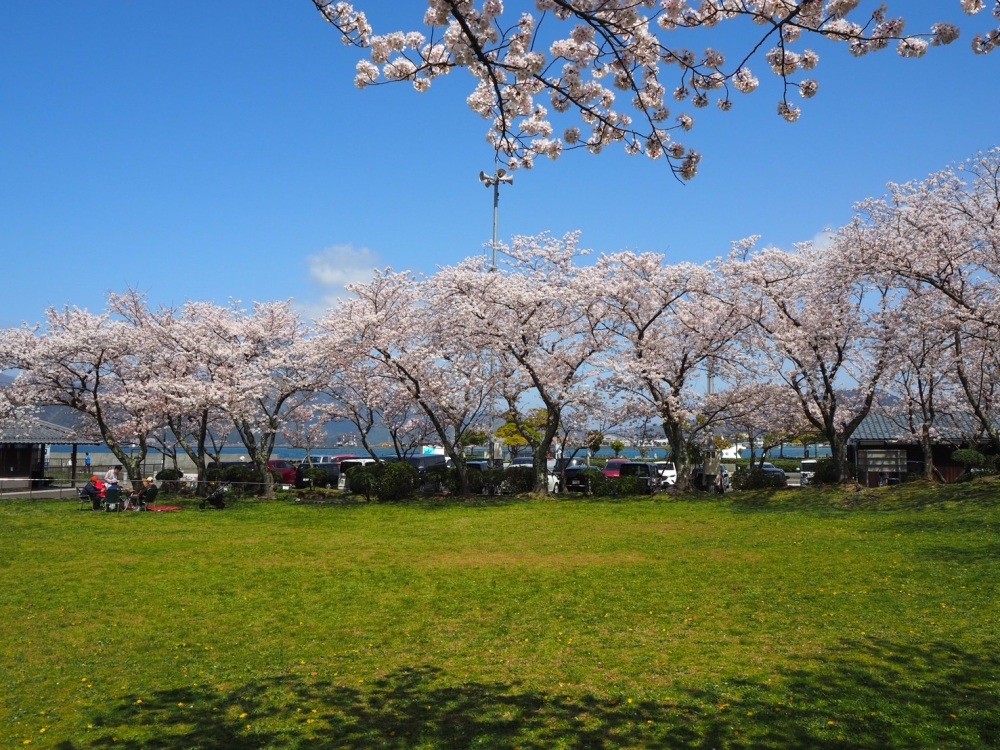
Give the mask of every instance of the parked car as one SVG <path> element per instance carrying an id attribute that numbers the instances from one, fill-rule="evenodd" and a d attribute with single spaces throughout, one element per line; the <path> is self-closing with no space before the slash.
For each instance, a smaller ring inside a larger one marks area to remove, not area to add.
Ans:
<path id="1" fill-rule="evenodd" d="M 703 465 L 693 466 L 691 474 L 691 486 L 695 489 L 708 492 L 723 493 L 730 491 L 732 483 L 732 475 L 731 468 L 736 469 L 731 465 L 719 464 L 718 473 L 713 475 L 705 475 Z"/>
<path id="2" fill-rule="evenodd" d="M 772 476 L 779 477 L 783 486 L 787 486 L 787 477 L 785 472 L 781 469 L 768 462 L 764 462 L 759 468 L 764 473 Z"/>
<path id="3" fill-rule="evenodd" d="M 606 463 L 603 472 L 605 477 L 610 478 L 617 478 L 619 475 L 619 471 L 622 464 L 628 463 L 628 459 L 623 459 L 615 458 L 613 459 L 609 459 Z"/>
<path id="4" fill-rule="evenodd" d="M 268 461 L 268 468 L 272 473 L 276 474 L 280 483 L 292 486 L 296 486 L 297 473 L 295 464 L 288 460 L 280 459 L 272 459 Z"/>
<path id="5" fill-rule="evenodd" d="M 672 485 L 676 484 L 677 478 L 677 471 L 673 462 L 657 462 L 654 464 L 659 474 L 663 485 Z"/>
<path id="6" fill-rule="evenodd" d="M 452 468 L 454 465 L 450 458 L 444 455 L 436 454 L 431 455 L 410 456 L 403 459 L 403 460 L 416 468 L 421 482 L 425 480 L 427 471 L 438 467 L 445 468 Z"/>
<path id="7" fill-rule="evenodd" d="M 467 469 L 474 471 L 482 471 L 490 468 L 489 461 L 483 460 L 471 460 L 466 462 Z M 557 493 L 559 486 L 559 476 L 550 471 L 547 474 L 547 487 L 550 494 Z M 533 469 L 533 464 L 529 459 L 529 463 L 513 463 L 507 468 L 522 469 Z M 509 494 L 511 491 L 505 487 L 506 483 L 501 488 L 501 494 Z"/>
<path id="8" fill-rule="evenodd" d="M 556 473 L 561 473 L 564 469 L 575 466 L 581 466 L 586 464 L 586 462 L 583 458 L 577 457 L 572 457 L 570 458 L 560 458 L 547 462 L 548 469 Z"/>
<path id="9" fill-rule="evenodd" d="M 354 467 L 368 465 L 377 462 L 372 458 L 360 458 L 355 458 L 345 459 L 339 462 L 338 488 L 342 490 L 349 490 L 349 479 L 348 474 Z"/>
<path id="10" fill-rule="evenodd" d="M 655 464 L 646 462 L 633 462 L 629 461 L 621 464 L 619 467 L 619 478 L 636 477 L 644 481 L 648 491 L 651 494 L 660 490 L 662 480 L 658 469 Z"/>
<path id="11" fill-rule="evenodd" d="M 341 472 L 341 464 L 338 462 L 325 462 L 309 465 L 304 463 L 301 468 L 308 472 L 312 477 L 312 482 L 313 486 L 325 488 L 338 488 Z"/>
<path id="12" fill-rule="evenodd" d="M 818 462 L 814 459 L 807 459 L 800 462 L 800 486 L 804 487 L 812 483 L 814 479 Z"/>
<path id="13" fill-rule="evenodd" d="M 580 465 L 568 467 L 564 470 L 562 477 L 565 482 L 565 488 L 567 492 L 574 492 L 589 493 L 595 477 L 603 476 L 602 470 L 595 466 Z"/>
<path id="14" fill-rule="evenodd" d="M 342 454 L 338 455 L 320 455 L 310 456 L 303 460 L 302 464 L 308 467 L 313 467 L 331 463 L 337 465 L 344 460 L 358 458 L 362 457 L 354 454 Z"/>
<path id="15" fill-rule="evenodd" d="M 533 456 L 517 456 L 508 464 L 511 466 L 523 466 L 532 467 L 534 464 L 534 460 Z M 558 463 L 556 459 L 547 459 L 546 464 L 548 471 L 557 471 Z"/>

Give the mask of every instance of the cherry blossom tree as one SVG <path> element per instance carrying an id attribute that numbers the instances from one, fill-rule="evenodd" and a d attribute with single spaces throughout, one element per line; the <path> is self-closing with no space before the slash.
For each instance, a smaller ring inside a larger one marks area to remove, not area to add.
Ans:
<path id="1" fill-rule="evenodd" d="M 5 331 L 1 348 L 6 361 L 19 371 L 8 394 L 16 403 L 31 405 L 60 405 L 79 413 L 94 427 L 136 487 L 141 478 L 140 468 L 146 457 L 149 434 L 161 426 L 161 411 L 150 387 L 154 374 L 154 358 L 145 347 L 136 327 L 109 312 L 94 314 L 82 309 L 68 307 L 61 310 L 48 308 L 44 327 L 36 328 L 25 327 Z"/>
<path id="2" fill-rule="evenodd" d="M 142 333 L 143 344 L 154 357 L 154 377 L 151 386 L 162 411 L 162 419 L 176 442 L 193 463 L 199 478 L 205 478 L 208 460 L 219 461 L 234 429 L 233 422 L 224 411 L 220 395 L 223 385 L 217 382 L 214 374 L 227 372 L 226 351 L 215 339 L 214 323 L 218 315 L 218 307 L 210 303 L 188 302 L 180 310 L 164 309 L 154 312 L 146 309 L 144 300 L 133 299 L 127 314 Z"/>
<path id="3" fill-rule="evenodd" d="M 850 230 L 854 252 L 851 261 L 896 284 L 924 303 L 910 309 L 927 323 L 927 311 L 934 311 L 933 326 L 947 325 L 954 370 L 969 407 L 996 450 L 1000 452 L 1000 294 L 1000 147 L 960 164 L 940 171 L 924 180 L 903 184 L 890 184 L 887 197 L 862 201 Z"/>
<path id="4" fill-rule="evenodd" d="M 794 392 L 782 384 L 771 382 L 745 382 L 735 387 L 721 410 L 722 422 L 729 433 L 748 442 L 751 465 L 757 462 L 762 465 L 770 449 L 790 441 L 807 432 L 810 426 L 805 419 Z"/>
<path id="5" fill-rule="evenodd" d="M 954 415 L 963 410 L 959 392 L 953 343 L 955 339 L 955 319 L 950 313 L 948 304 L 932 290 L 925 287 L 920 292 L 911 292 L 892 313 L 891 323 L 896 332 L 889 342 L 893 354 L 885 386 L 887 393 L 877 408 L 896 424 L 900 424 L 905 437 L 915 439 L 920 445 L 924 460 L 924 479 L 931 480 L 936 476 L 932 448 L 938 429 L 939 418 Z"/>
<path id="6" fill-rule="evenodd" d="M 380 460 L 378 446 L 372 441 L 377 429 L 385 429 L 389 435 L 389 441 L 397 458 L 414 455 L 422 446 L 435 441 L 434 427 L 397 381 L 385 375 L 382 367 L 372 360 L 360 359 L 348 362 L 337 356 L 327 356 L 330 347 L 321 338 L 318 349 L 319 387 L 321 393 L 329 399 L 318 406 L 327 420 L 346 420 L 353 425 L 366 451 L 376 460 Z"/>
<path id="7" fill-rule="evenodd" d="M 829 443 L 841 477 L 847 476 L 846 442 L 869 413 L 890 363 L 890 341 L 893 331 L 885 312 L 896 302 L 889 289 L 874 284 L 857 267 L 848 262 L 849 235 L 841 231 L 827 248 L 804 243 L 791 252 L 772 248 L 747 256 L 743 247 L 724 266 L 730 287 L 735 291 L 734 302 L 754 324 L 742 342 L 748 351 L 758 355 L 759 380 L 779 379 L 794 393 L 804 417 Z"/>
<path id="8" fill-rule="evenodd" d="M 594 154 L 620 143 L 628 153 L 666 159 L 675 174 L 687 180 L 695 175 L 701 155 L 674 138 L 694 127 L 692 112 L 715 104 L 725 112 L 734 107 L 735 95 L 757 91 L 761 68 L 775 77 L 778 115 L 793 123 L 801 114 L 796 98 L 806 100 L 816 95 L 820 86 L 813 76 L 821 58 L 808 44 L 818 40 L 847 45 L 856 57 L 893 47 L 902 58 L 921 57 L 930 47 L 952 43 L 961 33 L 956 23 L 938 22 L 924 32 L 906 33 L 904 17 L 891 17 L 885 5 L 855 0 L 540 0 L 530 4 L 489 0 L 427 0 L 422 27 L 376 35 L 360 1 L 312 0 L 324 19 L 338 29 L 345 43 L 370 50 L 370 58 L 357 63 L 355 82 L 361 88 L 385 82 L 407 81 L 419 92 L 427 91 L 435 80 L 460 68 L 472 75 L 473 89 L 467 100 L 471 110 L 490 122 L 488 137 L 499 158 L 513 168 L 530 167 L 539 155 L 555 159 L 565 150 L 583 148 Z M 1000 42 L 1000 29 L 977 35 L 971 44 L 977 53 L 991 52 Z M 953 6 L 973 15 L 985 9 L 985 0 L 961 0 Z M 556 116 L 568 123 L 557 135 Z M 700 36 L 705 47 L 689 48 Z M 730 27 L 740 27 L 744 35 L 728 33 Z M 1000 1 L 992 12 L 1000 18 Z"/>
<path id="9" fill-rule="evenodd" d="M 348 287 L 354 298 L 346 299 L 320 323 L 323 334 L 322 347 L 364 367 L 366 363 L 375 366 L 379 375 L 389 381 L 426 415 L 446 453 L 456 466 L 461 493 L 468 493 L 468 479 L 462 440 L 466 433 L 483 425 L 495 392 L 487 361 L 478 350 L 468 347 L 453 326 L 454 314 L 426 280 L 415 279 L 410 273 L 377 272 L 372 282 Z"/>
<path id="10" fill-rule="evenodd" d="M 210 389 L 216 406 L 225 412 L 254 464 L 262 475 L 265 496 L 273 495 L 273 479 L 267 467 L 282 427 L 288 416 L 311 398 L 315 383 L 306 353 L 309 331 L 289 302 L 255 303 L 249 311 L 235 304 L 226 308 L 202 302 L 193 318 L 189 354 L 194 359 L 206 364 L 211 373 Z"/>
<path id="11" fill-rule="evenodd" d="M 589 364 L 604 347 L 607 336 L 600 327 L 604 309 L 584 273 L 573 264 L 576 257 L 582 253 L 577 232 L 559 238 L 546 235 L 515 237 L 511 245 L 499 248 L 507 260 L 502 269 L 490 270 L 478 258 L 438 272 L 433 279 L 435 293 L 453 316 L 452 324 L 469 347 L 481 350 L 490 361 L 491 372 L 502 381 L 501 390 L 508 403 L 507 414 L 515 418 L 539 403 L 546 413 L 545 423 L 532 446 L 535 452 L 536 491 L 546 491 L 545 463 L 565 409 L 593 387 L 593 369 Z"/>
<path id="12" fill-rule="evenodd" d="M 318 405 L 304 402 L 289 410 L 285 417 L 284 423 L 280 430 L 280 436 L 287 445 L 304 451 L 306 459 L 310 456 L 315 449 L 323 445 L 326 439 L 326 421 Z"/>
<path id="13" fill-rule="evenodd" d="M 732 383 L 744 372 L 734 364 L 741 351 L 733 343 L 747 322 L 724 297 L 714 268 L 686 263 L 669 265 L 662 255 L 623 252 L 602 257 L 589 272 L 594 287 L 600 290 L 606 312 L 602 324 L 614 338 L 600 362 L 607 392 L 627 394 L 633 415 L 655 416 L 661 421 L 678 473 L 678 485 L 683 490 L 689 486 L 693 459 L 702 447 L 709 447 L 726 403 L 727 389 L 708 399 L 707 375 Z"/>

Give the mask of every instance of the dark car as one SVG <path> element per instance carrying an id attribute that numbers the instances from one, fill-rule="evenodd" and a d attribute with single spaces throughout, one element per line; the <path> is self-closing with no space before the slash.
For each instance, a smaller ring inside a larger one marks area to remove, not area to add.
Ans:
<path id="1" fill-rule="evenodd" d="M 308 465 L 303 464 L 303 468 L 311 479 L 313 486 L 324 488 L 335 488 L 339 487 L 341 462 L 325 462 Z"/>
<path id="2" fill-rule="evenodd" d="M 768 462 L 764 462 L 759 468 L 760 471 L 767 475 L 776 479 L 781 486 L 787 486 L 787 474 L 781 469 Z"/>
<path id="3" fill-rule="evenodd" d="M 619 467 L 619 478 L 635 477 L 643 481 L 647 489 L 650 494 L 657 492 L 661 489 L 662 478 L 656 465 L 652 463 L 640 462 L 624 462 Z"/>
<path id="4" fill-rule="evenodd" d="M 577 492 L 588 493 L 592 491 L 592 487 L 598 477 L 604 478 L 601 469 L 595 466 L 570 466 L 565 469 L 562 475 L 565 481 L 565 488 L 567 492 Z"/>
<path id="5" fill-rule="evenodd" d="M 443 469 L 453 467 L 453 463 L 447 456 L 438 454 L 432 455 L 410 456 L 403 460 L 416 468 L 421 481 L 423 481 L 428 470 L 439 468 Z"/>
<path id="6" fill-rule="evenodd" d="M 558 458 L 551 462 L 550 461 L 549 469 L 557 474 L 570 467 L 585 465 L 586 461 L 582 458 L 576 457 L 570 458 Z"/>

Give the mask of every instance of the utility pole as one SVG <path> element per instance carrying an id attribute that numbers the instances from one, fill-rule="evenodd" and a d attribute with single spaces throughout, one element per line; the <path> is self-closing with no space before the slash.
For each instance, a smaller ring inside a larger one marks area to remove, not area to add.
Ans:
<path id="1" fill-rule="evenodd" d="M 509 184 L 513 184 L 513 176 L 509 174 L 502 168 L 498 168 L 494 175 L 488 175 L 485 171 L 480 171 L 479 178 L 486 188 L 493 188 L 492 248 L 491 271 L 496 271 L 497 267 L 499 190 L 500 183 Z"/>

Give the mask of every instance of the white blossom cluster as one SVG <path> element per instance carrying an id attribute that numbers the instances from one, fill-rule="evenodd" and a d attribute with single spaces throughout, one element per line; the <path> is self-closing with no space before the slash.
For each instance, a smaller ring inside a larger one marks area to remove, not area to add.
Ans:
<path id="1" fill-rule="evenodd" d="M 695 175 L 698 154 L 672 139 L 675 133 L 690 130 L 693 120 L 688 112 L 672 113 L 665 103 L 668 93 L 677 101 L 702 110 L 714 101 L 724 112 L 734 108 L 732 93 L 751 93 L 761 86 L 751 64 L 765 42 L 777 43 L 763 54 L 765 63 L 782 82 L 778 115 L 795 122 L 802 111 L 787 101 L 787 91 L 797 88 L 804 99 L 818 94 L 816 79 L 798 79 L 802 72 L 816 69 L 820 58 L 813 50 L 797 48 L 807 36 L 847 44 L 856 57 L 885 49 L 894 41 L 901 57 L 922 57 L 930 47 L 953 43 L 960 33 L 955 23 L 937 23 L 926 33 L 906 33 L 904 18 L 889 16 L 886 6 L 855 0 L 535 0 L 531 3 L 496 0 L 429 0 L 422 20 L 427 33 L 412 31 L 375 35 L 364 13 L 347 1 L 313 0 L 325 19 L 339 29 L 345 42 L 369 49 L 370 59 L 358 62 L 354 83 L 360 87 L 407 80 L 418 92 L 426 92 L 436 78 L 462 67 L 475 79 L 467 106 L 489 122 L 488 142 L 511 168 L 530 168 L 538 156 L 557 158 L 565 148 L 584 148 L 594 154 L 613 144 L 622 144 L 628 153 L 667 159 L 675 173 L 686 179 Z M 719 24 L 746 20 L 761 27 L 759 43 L 727 54 L 714 45 L 698 51 L 673 44 L 672 31 L 711 33 Z M 983 54 L 1000 45 L 1000 30 L 977 36 L 972 47 Z M 959 0 L 965 13 L 975 14 L 986 8 L 984 0 Z M 563 128 L 559 138 L 552 117 L 576 115 L 579 122 Z M 677 84 L 668 86 L 665 78 L 671 68 Z M 1000 16 L 1000 0 L 993 13 Z"/>

